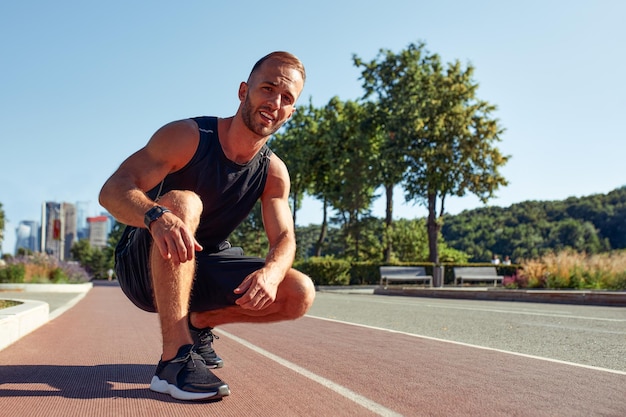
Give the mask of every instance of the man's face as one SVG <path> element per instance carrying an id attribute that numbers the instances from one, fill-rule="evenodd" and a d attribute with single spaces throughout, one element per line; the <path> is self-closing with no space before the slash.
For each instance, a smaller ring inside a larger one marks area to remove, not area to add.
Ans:
<path id="1" fill-rule="evenodd" d="M 301 74 L 295 68 L 286 65 L 277 60 L 269 59 L 251 76 L 247 83 L 242 83 L 239 90 L 239 97 L 242 102 L 242 117 L 247 128 L 257 135 L 263 137 L 269 136 L 277 131 L 291 116 L 295 110 L 295 103 L 303 88 L 304 83 Z"/>

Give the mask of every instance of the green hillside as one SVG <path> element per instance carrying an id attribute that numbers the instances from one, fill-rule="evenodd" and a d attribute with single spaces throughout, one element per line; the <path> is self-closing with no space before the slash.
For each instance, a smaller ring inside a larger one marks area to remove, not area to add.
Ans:
<path id="1" fill-rule="evenodd" d="M 626 248 L 626 185 L 606 194 L 599 194 L 578 198 L 573 197 L 560 201 L 528 201 L 512 205 L 506 208 L 498 207 L 488 207 L 464 211 L 457 215 L 445 216 L 442 232 L 445 242 L 451 247 L 468 253 L 473 261 L 489 261 L 494 253 L 502 257 L 509 255 L 514 262 L 524 259 L 535 258 L 553 250 L 572 249 L 590 254 Z"/>

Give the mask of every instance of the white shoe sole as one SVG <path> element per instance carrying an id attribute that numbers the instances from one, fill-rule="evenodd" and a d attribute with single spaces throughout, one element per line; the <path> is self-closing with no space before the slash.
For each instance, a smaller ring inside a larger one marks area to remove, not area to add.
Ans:
<path id="1" fill-rule="evenodd" d="M 150 390 L 161 393 L 168 394 L 176 399 L 188 401 L 194 401 L 208 399 L 218 399 L 229 395 L 230 391 L 228 385 L 225 384 L 221 386 L 215 391 L 199 393 L 200 392 L 190 392 L 181 390 L 177 386 L 170 384 L 165 380 L 161 380 L 155 375 L 152 379 L 150 386 Z"/>

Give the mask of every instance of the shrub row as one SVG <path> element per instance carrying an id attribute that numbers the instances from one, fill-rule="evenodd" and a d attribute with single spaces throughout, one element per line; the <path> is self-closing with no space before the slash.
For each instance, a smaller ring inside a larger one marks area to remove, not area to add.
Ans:
<path id="1" fill-rule="evenodd" d="M 504 276 L 503 285 L 508 288 L 550 288 L 626 290 L 626 254 L 616 255 L 595 255 L 588 257 L 583 255 L 562 253 L 562 254 L 545 256 L 541 259 L 527 262 L 517 265 L 496 265 L 498 275 Z M 379 268 L 387 263 L 356 262 L 330 257 L 313 257 L 295 263 L 294 267 L 311 277 L 315 285 L 377 285 L 380 281 Z M 452 285 L 454 281 L 454 267 L 467 267 L 494 266 L 490 263 L 461 264 L 451 263 L 444 263 L 444 285 Z M 433 275 L 434 263 L 393 263 L 397 266 L 423 266 L 427 274 Z"/>
<path id="2" fill-rule="evenodd" d="M 336 259 L 332 257 L 312 257 L 306 260 L 297 261 L 294 265 L 295 268 L 311 277 L 315 285 L 374 285 L 380 283 L 380 276 L 379 267 L 385 265 L 390 265 L 383 263 L 361 262 L 351 262 L 347 260 L 340 259 Z M 403 266 L 421 266 L 425 267 L 428 274 L 432 274 L 433 267 L 433 263 L 395 263 L 392 265 Z"/>
<path id="3" fill-rule="evenodd" d="M 7 258 L 6 264 L 0 267 L 0 283 L 75 283 L 86 282 L 91 279 L 84 269 L 74 262 L 61 262 L 50 256 L 40 253 L 36 253 L 31 255 L 12 258 Z"/>

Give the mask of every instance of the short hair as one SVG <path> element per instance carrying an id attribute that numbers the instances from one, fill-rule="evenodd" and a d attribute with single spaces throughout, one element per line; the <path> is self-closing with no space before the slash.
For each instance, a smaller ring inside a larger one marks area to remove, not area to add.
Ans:
<path id="1" fill-rule="evenodd" d="M 304 83 L 306 79 L 306 74 L 304 66 L 300 60 L 294 55 L 288 52 L 280 51 L 276 51 L 268 54 L 257 61 L 253 67 L 250 73 L 250 77 L 253 73 L 259 69 L 264 62 L 268 60 L 273 59 L 277 60 L 296 69 L 301 75 Z"/>

